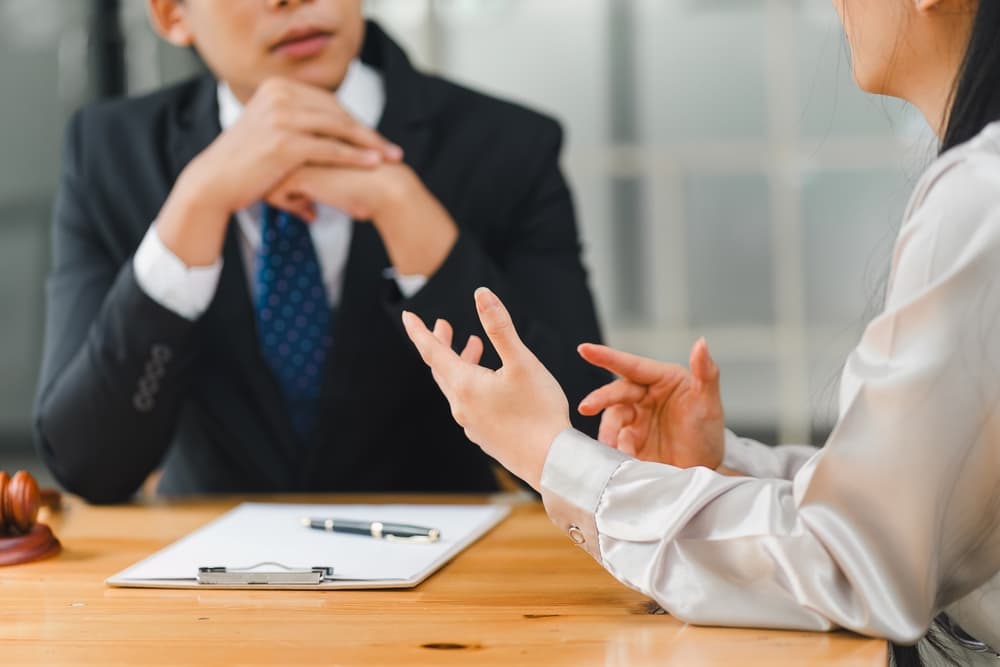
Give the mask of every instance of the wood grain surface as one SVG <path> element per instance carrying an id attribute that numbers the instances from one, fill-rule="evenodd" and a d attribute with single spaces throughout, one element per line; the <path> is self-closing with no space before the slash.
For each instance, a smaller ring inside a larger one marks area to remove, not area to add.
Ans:
<path id="1" fill-rule="evenodd" d="M 519 503 L 505 522 L 416 589 L 395 591 L 217 591 L 117 589 L 105 587 L 104 579 L 202 525 L 239 502 L 236 498 L 97 508 L 68 497 L 61 513 L 45 517 L 65 546 L 62 554 L 46 561 L 0 569 L 0 665 L 564 665 L 568 666 L 721 665 L 886 665 L 886 643 L 845 633 L 824 634 L 690 627 L 667 615 L 650 613 L 656 608 L 644 597 L 620 584 L 553 527 L 538 503 Z M 482 498 L 339 497 L 269 498 L 265 500 L 304 502 L 483 502 Z"/>

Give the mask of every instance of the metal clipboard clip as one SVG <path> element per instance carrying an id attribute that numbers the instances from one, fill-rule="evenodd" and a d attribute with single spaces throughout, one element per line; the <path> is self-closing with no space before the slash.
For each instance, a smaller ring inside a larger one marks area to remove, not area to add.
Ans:
<path id="1" fill-rule="evenodd" d="M 314 566 L 308 569 L 290 567 L 276 562 L 263 562 L 248 567 L 238 568 L 216 567 L 199 567 L 197 577 L 198 585 L 316 585 L 333 579 L 334 568 L 326 566 Z M 278 568 L 270 570 L 260 570 L 264 567 Z"/>

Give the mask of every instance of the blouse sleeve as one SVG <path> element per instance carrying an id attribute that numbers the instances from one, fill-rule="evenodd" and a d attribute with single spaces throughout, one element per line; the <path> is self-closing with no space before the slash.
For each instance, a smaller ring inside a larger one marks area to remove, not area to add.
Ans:
<path id="1" fill-rule="evenodd" d="M 725 453 L 722 465 L 726 467 L 753 477 L 783 479 L 790 480 L 820 449 L 807 445 L 791 445 L 769 446 L 747 438 L 741 438 L 727 428 L 725 432 Z"/>
<path id="2" fill-rule="evenodd" d="M 1000 568 L 998 471 L 1000 467 L 1000 266 L 1000 212 L 996 193 L 987 199 L 967 195 L 986 188 L 1000 194 L 1000 182 L 976 183 L 976 175 L 967 173 L 933 197 L 904 225 L 897 245 L 886 310 L 870 324 L 846 363 L 841 390 L 841 416 L 825 448 L 815 453 L 800 448 L 768 456 L 761 445 L 727 440 L 752 455 L 739 460 L 766 479 L 726 477 L 706 468 L 683 469 L 635 460 L 571 430 L 560 435 L 551 447 L 542 475 L 543 500 L 553 521 L 622 582 L 651 597 L 677 618 L 700 624 L 822 630 L 840 627 L 901 642 L 917 641 L 938 611 L 985 584 Z"/>

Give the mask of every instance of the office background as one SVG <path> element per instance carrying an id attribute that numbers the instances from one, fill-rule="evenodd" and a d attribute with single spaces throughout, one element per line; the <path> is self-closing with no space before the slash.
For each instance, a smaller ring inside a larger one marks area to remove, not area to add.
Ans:
<path id="1" fill-rule="evenodd" d="M 683 362 L 694 339 L 705 335 L 723 372 L 723 394 L 730 426 L 765 438 L 799 442 L 823 437 L 833 421 L 839 364 L 879 305 L 892 240 L 909 191 L 935 148 L 922 119 L 898 102 L 867 97 L 853 87 L 844 39 L 829 0 L 366 0 L 367 11 L 403 43 L 416 63 L 474 87 L 521 101 L 559 117 L 568 132 L 564 163 L 574 190 L 593 284 L 609 342 L 642 354 Z M 0 467 L 37 466 L 31 450 L 30 414 L 40 354 L 49 217 L 58 175 L 62 128 L 75 107 L 119 90 L 139 94 L 188 75 L 199 68 L 192 54 L 161 44 L 146 25 L 145 0 L 0 0 L 0 243 Z"/>

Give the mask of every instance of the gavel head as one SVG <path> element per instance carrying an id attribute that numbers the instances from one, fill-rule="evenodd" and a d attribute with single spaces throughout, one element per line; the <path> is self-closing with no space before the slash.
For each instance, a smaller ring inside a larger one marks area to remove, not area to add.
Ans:
<path id="1" fill-rule="evenodd" d="M 0 536 L 8 534 L 27 534 L 36 523 L 40 505 L 40 494 L 36 480 L 25 471 L 21 471 L 10 477 L 6 472 L 0 471 Z"/>

